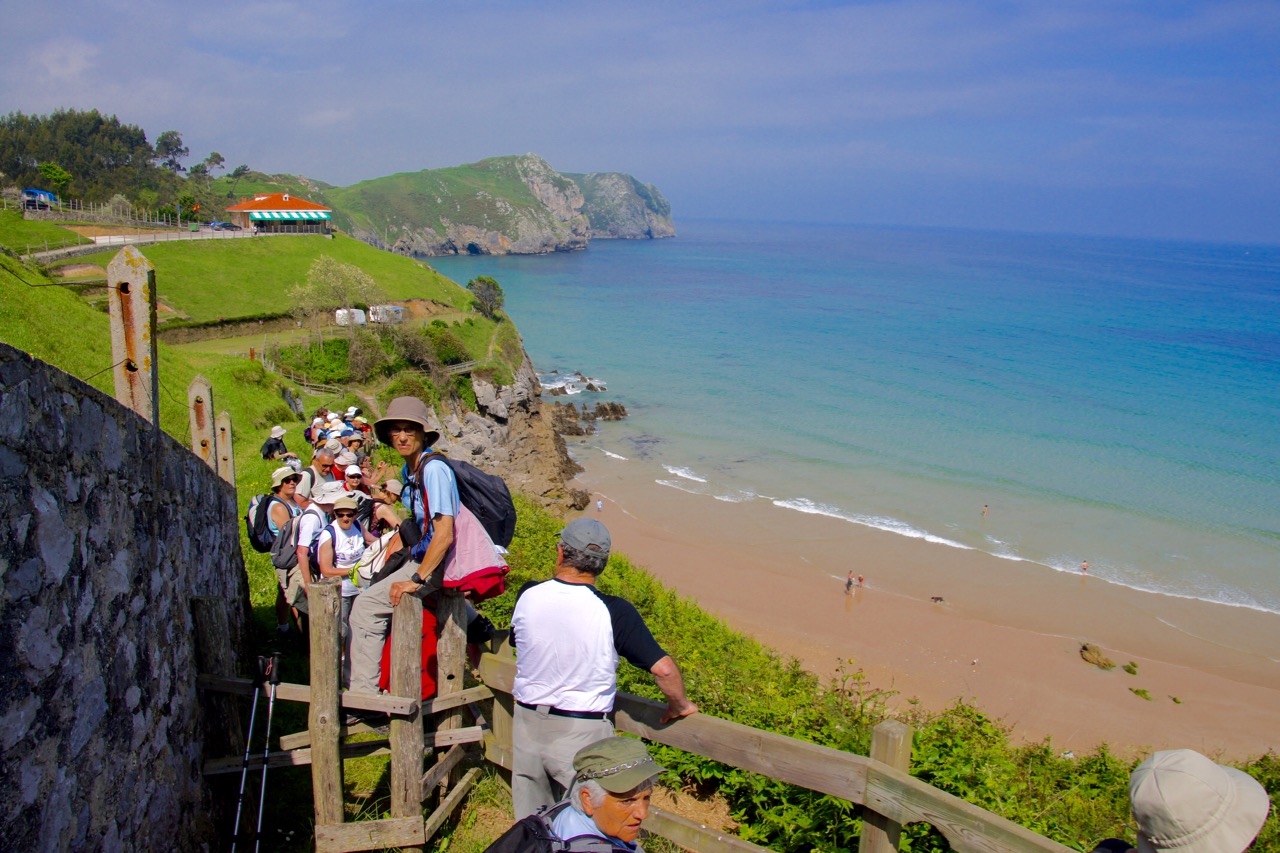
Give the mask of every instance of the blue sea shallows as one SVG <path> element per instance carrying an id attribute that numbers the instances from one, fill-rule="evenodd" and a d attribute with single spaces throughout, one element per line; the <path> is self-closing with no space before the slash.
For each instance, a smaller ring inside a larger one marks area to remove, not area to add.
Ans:
<path id="1" fill-rule="evenodd" d="M 1093 576 L 1140 589 L 1280 612 L 1280 248 L 925 230 L 697 222 L 683 224 L 678 239 L 648 242 L 595 241 L 587 252 L 536 257 L 434 259 L 439 270 L 461 282 L 485 273 L 498 279 L 537 368 L 583 371 L 608 381 L 607 398 L 625 402 L 632 416 L 596 436 L 597 449 L 629 458 L 666 485 L 728 501 L 762 500 L 1026 562 L 1028 571 L 1074 571 L 1087 559 Z"/>

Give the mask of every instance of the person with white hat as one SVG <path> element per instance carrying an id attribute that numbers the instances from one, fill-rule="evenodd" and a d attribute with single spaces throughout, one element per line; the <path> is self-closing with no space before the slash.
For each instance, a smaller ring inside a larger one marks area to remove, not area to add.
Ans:
<path id="1" fill-rule="evenodd" d="M 283 440 L 286 431 L 281 425 L 277 425 L 272 428 L 269 437 L 262 446 L 260 452 L 263 459 L 268 460 L 280 459 L 284 460 L 290 458 L 297 459 L 297 455 L 289 452 Z"/>
<path id="2" fill-rule="evenodd" d="M 300 475 L 287 465 L 274 471 L 272 477 L 272 495 L 268 509 L 267 522 L 268 530 L 274 540 L 288 520 L 300 514 L 302 510 L 295 498 L 296 488 L 301 479 Z M 275 609 L 277 620 L 277 631 L 283 634 L 290 630 L 291 609 L 286 594 L 286 589 L 288 582 L 287 571 L 276 569 L 278 582 Z"/>
<path id="3" fill-rule="evenodd" d="M 1235 768 L 1217 764 L 1192 749 L 1177 749 L 1156 752 L 1136 768 L 1130 777 L 1129 792 L 1131 810 L 1138 826 L 1136 850 L 1140 853 L 1175 850 L 1179 853 L 1241 853 L 1249 848 L 1266 820 L 1271 805 L 1265 788 L 1251 776 Z M 1116 839 L 1108 839 L 1097 846 L 1094 851 L 1124 851 L 1128 845 Z"/>
<path id="4" fill-rule="evenodd" d="M 297 581 L 301 586 L 300 592 L 305 596 L 307 586 L 318 577 L 318 568 L 312 557 L 315 545 L 325 527 L 330 523 L 335 502 L 347 494 L 342 483 L 327 482 L 316 485 L 310 489 L 310 504 L 297 520 L 297 566 L 289 572 L 298 571 Z M 305 612 L 306 607 L 296 601 L 289 602 Z M 290 582 L 294 580 L 291 573 Z"/>
<path id="5" fill-rule="evenodd" d="M 334 500 L 330 523 L 323 528 L 316 541 L 315 551 L 319 577 L 342 577 L 341 629 L 344 636 L 348 633 L 348 622 L 353 598 L 362 592 L 353 577 L 353 570 L 363 556 L 366 546 L 378 540 L 375 536 L 362 527 L 357 518 L 358 506 L 356 498 L 349 493 Z"/>

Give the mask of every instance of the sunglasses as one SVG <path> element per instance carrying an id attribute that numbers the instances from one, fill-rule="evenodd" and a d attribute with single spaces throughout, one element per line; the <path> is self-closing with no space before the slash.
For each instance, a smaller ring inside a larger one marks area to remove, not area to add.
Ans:
<path id="1" fill-rule="evenodd" d="M 346 477 L 350 479 L 360 479 L 363 477 L 362 473 L 358 474 L 347 474 Z"/>
<path id="2" fill-rule="evenodd" d="M 349 518 L 354 518 L 357 512 L 344 510 L 335 513 L 336 518 L 340 519 Z"/>
<path id="3" fill-rule="evenodd" d="M 301 476 L 293 476 L 282 479 L 282 483 L 298 484 L 301 480 Z"/>

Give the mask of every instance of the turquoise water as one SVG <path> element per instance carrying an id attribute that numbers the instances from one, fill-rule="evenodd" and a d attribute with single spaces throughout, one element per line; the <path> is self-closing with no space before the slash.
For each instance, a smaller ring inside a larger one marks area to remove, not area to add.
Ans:
<path id="1" fill-rule="evenodd" d="M 587 252 L 534 257 L 432 259 L 435 266 L 461 283 L 482 273 L 496 277 L 538 370 L 580 371 L 608 382 L 607 398 L 624 402 L 631 416 L 592 439 L 589 450 L 624 457 L 664 485 L 726 501 L 760 500 L 1025 562 L 1028 571 L 1074 571 L 1088 559 L 1091 575 L 1134 588 L 1280 612 L 1280 247 L 1034 236 L 952 231 L 696 222 L 682 224 L 679 239 L 662 241 L 595 241 Z"/>

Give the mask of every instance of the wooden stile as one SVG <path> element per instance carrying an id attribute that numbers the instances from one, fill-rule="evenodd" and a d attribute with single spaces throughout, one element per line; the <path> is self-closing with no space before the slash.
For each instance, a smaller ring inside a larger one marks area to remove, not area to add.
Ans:
<path id="1" fill-rule="evenodd" d="M 310 665 L 311 695 L 309 725 L 312 737 L 311 751 L 313 795 L 317 827 L 342 824 L 344 820 L 343 801 L 343 768 L 339 745 L 339 732 L 341 725 L 339 697 L 340 653 L 340 585 L 337 579 L 310 582 L 307 589 L 310 633 Z"/>
<path id="2" fill-rule="evenodd" d="M 894 768 L 905 772 L 909 770 L 913 733 L 911 727 L 895 720 L 887 720 L 877 725 L 872 732 L 871 758 Z M 898 844 L 901 832 L 901 824 L 878 812 L 869 811 L 864 815 L 863 828 L 860 840 L 859 853 L 893 853 L 898 850 Z"/>
<path id="3" fill-rule="evenodd" d="M 416 817 L 421 824 L 422 800 L 420 795 L 424 748 L 423 718 L 419 712 L 409 717 L 394 717 L 391 723 L 390 813 L 393 818 Z M 420 697 L 422 692 L 421 663 L 422 602 L 414 596 L 402 595 L 394 610 L 392 618 L 390 692 L 401 697 Z M 417 846 L 405 850 L 419 850 Z"/>

